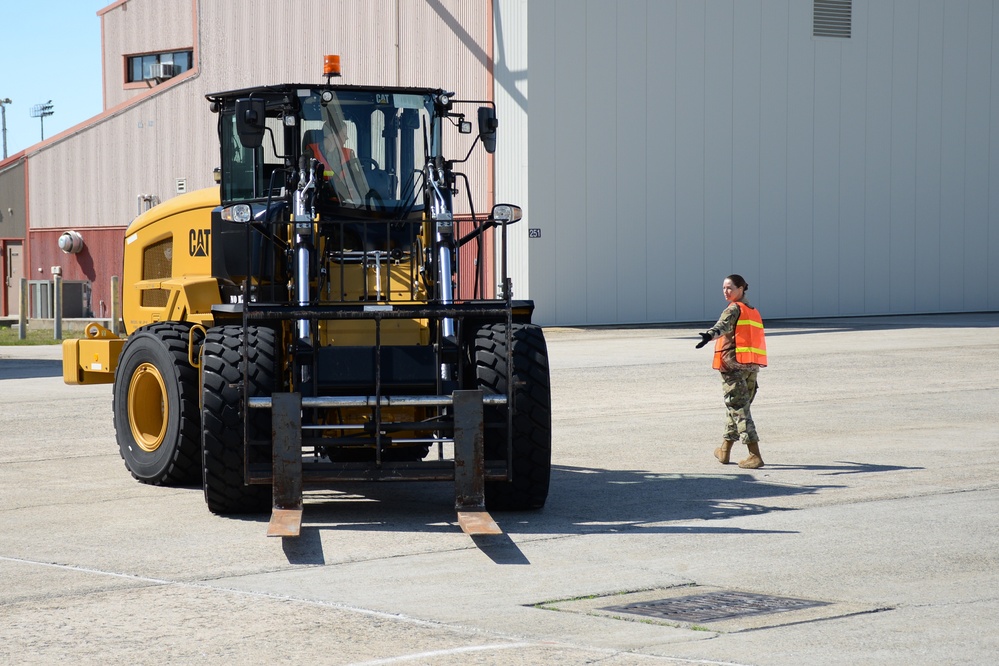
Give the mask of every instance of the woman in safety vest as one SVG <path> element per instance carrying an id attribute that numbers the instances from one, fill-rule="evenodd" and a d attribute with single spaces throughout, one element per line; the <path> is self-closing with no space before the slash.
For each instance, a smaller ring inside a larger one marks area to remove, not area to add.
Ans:
<path id="1" fill-rule="evenodd" d="M 726 408 L 726 427 L 722 445 L 714 451 L 715 457 L 723 464 L 728 464 L 732 446 L 741 438 L 748 447 L 749 456 L 738 463 L 740 468 L 753 469 L 763 467 L 764 463 L 759 450 L 759 440 L 750 410 L 758 389 L 757 378 L 759 370 L 767 365 L 766 349 L 763 322 L 758 310 L 754 309 L 744 298 L 749 286 L 741 275 L 734 274 L 724 278 L 723 294 L 729 304 L 713 327 L 700 334 L 702 341 L 695 346 L 701 348 L 714 339 L 716 343 L 712 367 L 720 371 Z"/>

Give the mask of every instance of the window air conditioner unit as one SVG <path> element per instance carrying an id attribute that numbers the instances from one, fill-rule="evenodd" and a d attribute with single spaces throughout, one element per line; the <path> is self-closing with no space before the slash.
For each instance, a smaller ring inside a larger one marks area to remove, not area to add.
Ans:
<path id="1" fill-rule="evenodd" d="M 168 79 L 176 75 L 174 63 L 158 63 L 150 65 L 149 79 Z"/>

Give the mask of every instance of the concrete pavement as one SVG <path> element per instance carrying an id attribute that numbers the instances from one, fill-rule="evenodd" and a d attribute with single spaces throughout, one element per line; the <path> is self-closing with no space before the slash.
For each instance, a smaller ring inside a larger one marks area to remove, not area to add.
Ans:
<path id="1" fill-rule="evenodd" d="M 718 464 L 711 455 L 721 433 L 722 392 L 707 349 L 694 350 L 697 327 L 547 329 L 553 382 L 554 466 L 549 503 L 541 513 L 495 514 L 504 536 L 473 540 L 457 530 L 449 484 L 356 485 L 308 492 L 303 537 L 286 541 L 265 538 L 266 517 L 234 521 L 210 515 L 197 488 L 157 488 L 135 483 L 124 469 L 114 441 L 109 388 L 63 386 L 58 347 L 0 347 L 0 663 L 123 663 L 526 664 L 906 664 L 991 663 L 999 652 L 999 485 L 993 472 L 999 453 L 999 313 L 973 315 L 868 318 L 767 323 L 771 366 L 762 372 L 754 409 L 766 467 L 751 471 Z M 711 594 L 738 593 L 822 603 L 808 608 L 689 623 L 634 613 L 621 607 Z"/>

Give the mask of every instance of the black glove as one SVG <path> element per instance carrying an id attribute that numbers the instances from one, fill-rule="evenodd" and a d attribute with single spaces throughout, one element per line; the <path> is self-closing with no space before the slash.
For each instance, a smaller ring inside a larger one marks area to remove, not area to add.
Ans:
<path id="1" fill-rule="evenodd" d="M 710 342 L 712 338 L 711 334 L 706 332 L 699 333 L 701 338 L 701 342 L 696 345 L 695 348 L 699 349 L 703 347 Z"/>

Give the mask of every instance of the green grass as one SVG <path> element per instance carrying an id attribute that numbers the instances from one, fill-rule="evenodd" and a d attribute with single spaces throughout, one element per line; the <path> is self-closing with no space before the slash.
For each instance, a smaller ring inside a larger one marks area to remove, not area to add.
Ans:
<path id="1" fill-rule="evenodd" d="M 61 344 L 61 340 L 57 340 L 53 338 L 53 332 L 50 328 L 41 330 L 33 330 L 29 329 L 24 340 L 18 340 L 18 325 L 8 327 L 0 327 L 0 346 L 48 345 Z M 73 334 L 63 330 L 64 337 L 74 337 Z"/>

